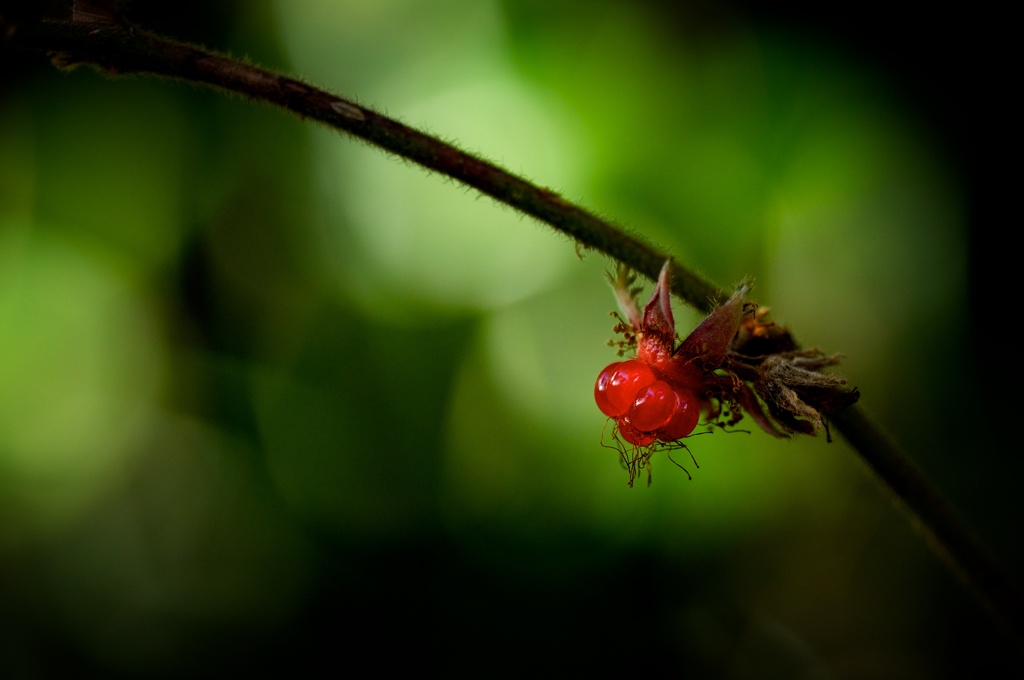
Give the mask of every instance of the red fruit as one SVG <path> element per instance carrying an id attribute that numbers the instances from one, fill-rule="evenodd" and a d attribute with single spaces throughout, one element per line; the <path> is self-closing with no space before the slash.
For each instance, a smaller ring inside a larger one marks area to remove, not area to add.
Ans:
<path id="1" fill-rule="evenodd" d="M 619 435 L 628 443 L 638 447 L 647 447 L 654 443 L 655 439 L 655 434 L 642 432 L 633 426 L 624 418 L 617 419 L 617 427 Z"/>
<path id="2" fill-rule="evenodd" d="M 633 404 L 639 391 L 654 382 L 656 378 L 650 368 L 642 362 L 635 360 L 612 363 L 600 373 L 594 391 L 596 404 L 605 415 L 615 418 L 625 415 Z"/>
<path id="3" fill-rule="evenodd" d="M 668 423 L 660 428 L 657 433 L 657 439 L 666 442 L 673 442 L 687 436 L 695 429 L 700 417 L 700 402 L 698 397 L 690 390 L 683 388 L 674 388 L 673 393 L 676 400 L 671 418 Z"/>
<path id="4" fill-rule="evenodd" d="M 664 264 L 649 302 L 641 311 L 636 302 L 632 285 L 635 278 L 625 267 L 618 267 L 612 282 L 625 318 L 619 316 L 615 331 L 625 338 L 609 344 L 620 346 L 620 354 L 631 348 L 636 350 L 635 359 L 611 364 L 600 373 L 594 391 L 596 402 L 601 411 L 616 422 L 614 440 L 629 475 L 630 487 L 641 470 L 649 468 L 651 457 L 660 451 L 680 448 L 677 442 L 693 433 L 703 412 L 710 422 L 723 426 L 735 425 L 742 416 L 741 408 L 752 412 L 759 425 L 777 435 L 767 414 L 763 413 L 754 393 L 732 368 L 730 354 L 745 318 L 752 310 L 743 300 L 748 287 L 743 286 L 726 302 L 713 311 L 680 343 L 677 339 L 670 297 L 671 261 Z M 754 319 L 752 332 L 766 326 Z"/>
<path id="5" fill-rule="evenodd" d="M 628 413 L 629 422 L 637 429 L 643 432 L 652 433 L 667 425 L 673 417 L 677 402 L 676 394 L 668 383 L 659 380 L 638 391 L 636 398 Z"/>

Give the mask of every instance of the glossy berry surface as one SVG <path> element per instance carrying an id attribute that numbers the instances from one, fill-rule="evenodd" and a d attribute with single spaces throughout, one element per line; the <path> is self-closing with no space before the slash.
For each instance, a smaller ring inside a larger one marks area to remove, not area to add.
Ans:
<path id="1" fill-rule="evenodd" d="M 602 412 L 609 417 L 616 418 L 625 415 L 633 405 L 639 391 L 655 382 L 656 378 L 650 367 L 638 360 L 629 360 L 608 365 L 599 375 L 595 387 L 595 401 Z"/>
<path id="2" fill-rule="evenodd" d="M 670 443 L 687 436 L 695 429 L 700 416 L 700 401 L 694 392 L 689 389 L 673 385 L 657 378 L 653 370 L 645 362 L 636 359 L 612 363 L 600 373 L 595 386 L 595 401 L 604 414 L 616 420 L 619 435 L 628 443 L 640 447 L 650 446 L 656 441 Z"/>
<path id="3" fill-rule="evenodd" d="M 631 407 L 628 412 L 628 421 L 637 429 L 643 432 L 655 432 L 669 423 L 675 411 L 677 400 L 676 394 L 668 383 L 658 380 L 639 390 Z"/>
<path id="4" fill-rule="evenodd" d="M 700 417 L 700 402 L 697 396 L 690 390 L 683 388 L 674 388 L 673 393 L 675 400 L 672 415 L 668 422 L 659 428 L 657 438 L 662 441 L 669 442 L 676 441 L 687 436 L 695 429 Z"/>

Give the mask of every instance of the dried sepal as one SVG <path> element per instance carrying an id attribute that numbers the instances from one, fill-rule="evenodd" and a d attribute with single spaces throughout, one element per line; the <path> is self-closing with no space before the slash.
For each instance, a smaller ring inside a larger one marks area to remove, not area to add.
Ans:
<path id="1" fill-rule="evenodd" d="M 741 286 L 726 303 L 718 307 L 699 324 L 682 342 L 676 351 L 677 355 L 691 358 L 708 370 L 714 370 L 722 366 L 735 340 L 742 321 L 750 311 L 743 299 L 748 290 L 747 286 Z"/>
<path id="2" fill-rule="evenodd" d="M 840 377 L 822 372 L 822 369 L 839 364 L 840 354 L 827 355 L 817 348 L 751 357 L 732 352 L 729 359 L 730 368 L 751 384 L 775 421 L 783 426 L 787 433 L 815 434 L 825 426 L 824 417 L 851 405 L 859 399 L 859 391 L 846 387 L 846 381 Z"/>
<path id="3" fill-rule="evenodd" d="M 739 330 L 731 348 L 732 351 L 751 356 L 758 356 L 792 351 L 797 349 L 797 344 L 787 329 L 777 323 L 765 320 L 770 312 L 770 308 L 748 303 L 755 309 L 742 318 Z"/>

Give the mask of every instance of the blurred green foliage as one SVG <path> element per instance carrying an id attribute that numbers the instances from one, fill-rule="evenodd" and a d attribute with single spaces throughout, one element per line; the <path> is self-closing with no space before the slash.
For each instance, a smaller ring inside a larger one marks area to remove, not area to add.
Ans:
<path id="1" fill-rule="evenodd" d="M 546 229 L 444 179 L 281 113 L 211 92 L 143 79 L 107 80 L 88 70 L 63 73 L 35 63 L 0 91 L 0 603 L 4 677 L 201 675 L 248 667 L 294 672 L 340 662 L 377 644 L 417 650 L 425 669 L 478 674 L 550 664 L 569 670 L 663 666 L 700 677 L 954 677 L 976 661 L 947 642 L 978 630 L 995 664 L 1002 644 L 985 618 L 892 507 L 843 443 L 718 433 L 692 439 L 694 481 L 666 460 L 656 460 L 652 487 L 629 489 L 615 453 L 599 445 L 604 420 L 591 401 L 593 379 L 610 360 L 613 299 L 602 275 L 609 263 Z M 968 436 L 948 430 L 946 406 L 971 385 L 966 369 L 952 375 L 967 338 L 948 321 L 966 316 L 966 198 L 945 149 L 886 75 L 835 45 L 724 13 L 711 24 L 649 4 L 386 0 L 375 2 L 263 2 L 198 14 L 190 36 L 345 94 L 462 145 L 627 225 L 726 287 L 752 275 L 758 298 L 807 343 L 846 354 L 843 371 L 876 414 L 974 515 L 970 485 L 957 487 L 956 459 Z M 1013 532 L 1011 517 L 983 534 L 1002 548 Z M 677 312 L 682 334 L 698 320 L 692 311 Z"/>

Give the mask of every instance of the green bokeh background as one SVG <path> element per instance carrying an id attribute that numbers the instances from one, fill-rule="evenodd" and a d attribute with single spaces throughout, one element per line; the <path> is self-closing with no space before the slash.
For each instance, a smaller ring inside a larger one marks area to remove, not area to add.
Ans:
<path id="1" fill-rule="evenodd" d="M 658 458 L 651 488 L 628 488 L 615 454 L 598 445 L 604 420 L 592 402 L 593 379 L 610 360 L 613 297 L 602 276 L 610 262 L 452 182 L 322 128 L 237 98 L 150 79 L 109 80 L 88 69 L 59 73 L 40 59 L 3 55 L 9 66 L 0 96 L 0 669 L 4 677 L 209 675 L 252 668 L 297 673 L 374 654 L 378 670 L 413 656 L 424 670 L 488 676 L 547 667 L 570 671 L 660 668 L 697 677 L 954 677 L 1003 663 L 1009 646 L 980 608 L 929 550 L 843 442 L 718 433 L 693 439 L 694 479 Z M 454 141 L 628 226 L 726 288 L 753 276 L 756 296 L 806 344 L 845 354 L 843 373 L 1017 577 L 1024 561 L 1019 542 L 1018 463 L 990 428 L 969 326 L 973 182 L 946 119 L 854 39 L 732 8 L 667 9 L 655 3 L 414 0 L 323 2 L 304 0 L 138 9 L 148 24 L 304 78 Z M 683 335 L 699 318 L 676 304 Z"/>

